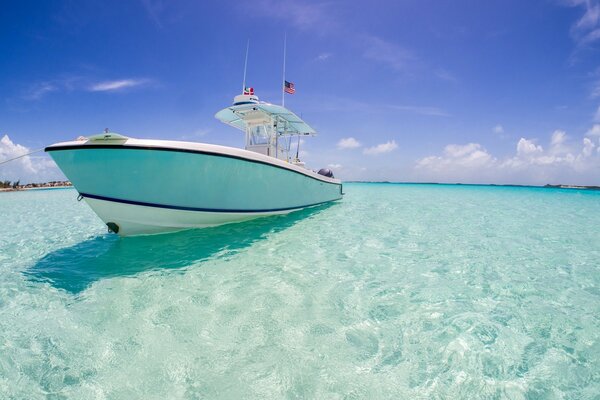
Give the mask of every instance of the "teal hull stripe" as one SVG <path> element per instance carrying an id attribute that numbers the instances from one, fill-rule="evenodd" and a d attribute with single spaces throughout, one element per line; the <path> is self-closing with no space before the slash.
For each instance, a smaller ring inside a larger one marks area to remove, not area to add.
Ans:
<path id="1" fill-rule="evenodd" d="M 250 210 L 242 209 L 225 209 L 201 208 L 182 206 L 158 204 L 143 202 L 132 200 L 120 199 L 96 195 L 84 193 L 79 193 L 82 197 L 100 200 L 120 203 L 134 205 L 152 207 L 168 209 L 188 211 L 213 212 L 218 213 L 261 213 L 270 212 L 287 211 L 320 205 L 336 200 L 330 200 L 317 203 L 291 207 L 272 209 L 254 209 Z"/>
<path id="2" fill-rule="evenodd" d="M 341 183 L 330 182 L 324 179 L 320 179 L 318 178 L 294 169 L 271 163 L 259 160 L 250 159 L 235 155 L 199 150 L 152 146 L 128 145 L 117 145 L 93 144 L 91 145 L 71 145 L 48 147 L 45 148 L 45 152 L 68 150 L 104 149 L 119 150 L 144 150 L 161 151 L 187 153 L 200 154 L 212 156 L 236 159 L 252 163 L 262 164 L 288 171 L 328 184 L 341 186 Z"/>

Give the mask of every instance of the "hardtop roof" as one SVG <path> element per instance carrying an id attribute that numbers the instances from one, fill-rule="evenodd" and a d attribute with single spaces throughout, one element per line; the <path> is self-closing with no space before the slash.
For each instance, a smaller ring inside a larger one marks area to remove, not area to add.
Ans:
<path id="1" fill-rule="evenodd" d="M 261 125 L 270 124 L 273 117 L 279 121 L 283 122 L 283 127 L 278 123 L 278 131 L 280 134 L 299 135 L 315 135 L 316 131 L 293 112 L 282 106 L 272 104 L 263 102 L 258 103 L 249 103 L 233 105 L 220 111 L 215 114 L 215 118 L 242 131 L 246 130 L 247 125 Z"/>

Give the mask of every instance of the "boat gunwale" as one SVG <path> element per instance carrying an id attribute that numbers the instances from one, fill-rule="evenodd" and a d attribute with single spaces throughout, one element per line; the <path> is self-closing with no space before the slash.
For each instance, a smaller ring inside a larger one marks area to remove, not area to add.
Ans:
<path id="1" fill-rule="evenodd" d="M 215 151 L 194 149 L 153 145 L 131 144 L 86 144 L 58 144 L 49 146 L 44 149 L 45 152 L 72 150 L 95 149 L 146 150 L 169 151 L 185 153 L 200 154 L 212 156 L 229 158 L 266 165 L 282 169 L 299 174 L 304 176 L 324 183 L 342 186 L 342 181 L 332 178 L 338 182 L 333 182 L 326 177 L 317 177 L 318 173 L 308 170 L 305 172 L 285 165 L 281 165 L 265 160 L 261 160 L 243 157 L 244 156 Z M 243 149 L 231 148 L 237 150 L 248 151 Z M 281 162 L 283 160 L 275 159 Z"/>

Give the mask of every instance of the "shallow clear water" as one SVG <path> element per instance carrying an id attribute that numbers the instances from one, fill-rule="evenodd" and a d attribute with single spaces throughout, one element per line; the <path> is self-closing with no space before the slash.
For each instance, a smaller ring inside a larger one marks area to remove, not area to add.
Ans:
<path id="1" fill-rule="evenodd" d="M 0 398 L 149 399 L 311 398 L 330 399 L 423 398 L 599 399 L 600 388 L 600 192 L 527 188 L 435 185 L 346 184 L 344 200 L 333 205 L 254 222 L 166 235 L 120 239 L 106 233 L 106 228 L 72 189 L 0 193 L 0 366 Z"/>

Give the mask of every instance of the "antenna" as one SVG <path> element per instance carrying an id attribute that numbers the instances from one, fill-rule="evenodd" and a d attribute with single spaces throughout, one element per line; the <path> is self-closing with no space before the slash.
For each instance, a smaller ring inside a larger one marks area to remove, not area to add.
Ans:
<path id="1" fill-rule="evenodd" d="M 249 40 L 248 38 L 246 52 L 245 57 L 244 68 L 243 83 L 242 92 L 243 94 L 246 88 L 246 80 L 247 64 L 249 48 Z"/>
<path id="2" fill-rule="evenodd" d="M 286 52 L 287 36 L 287 32 L 285 32 L 284 39 L 284 43 L 283 62 L 283 70 L 282 89 L 282 106 L 286 105 L 285 104 L 285 77 L 286 57 Z"/>

